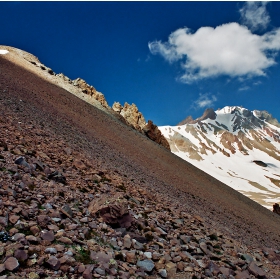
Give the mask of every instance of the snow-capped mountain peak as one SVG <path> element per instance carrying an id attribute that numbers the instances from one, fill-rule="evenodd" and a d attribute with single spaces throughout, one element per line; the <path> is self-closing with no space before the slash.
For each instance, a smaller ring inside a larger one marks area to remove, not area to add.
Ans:
<path id="1" fill-rule="evenodd" d="M 209 109 L 205 110 L 203 116 L 194 120 L 190 116 L 176 126 L 164 126 L 159 128 L 169 142 L 172 152 L 235 189 L 255 200 L 266 207 L 271 208 L 273 203 L 280 201 L 280 123 L 266 111 L 251 111 L 241 106 L 228 106 L 217 110 Z"/>

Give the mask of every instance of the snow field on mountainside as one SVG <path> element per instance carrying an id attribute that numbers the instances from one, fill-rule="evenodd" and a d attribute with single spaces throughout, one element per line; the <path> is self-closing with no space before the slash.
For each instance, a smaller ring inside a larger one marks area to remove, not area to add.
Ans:
<path id="1" fill-rule="evenodd" d="M 220 110 L 215 111 L 217 115 L 215 120 L 207 119 L 199 122 L 205 124 L 202 129 L 199 123 L 171 127 L 167 126 L 159 127 L 164 136 L 171 142 L 175 131 L 179 133 L 191 142 L 198 154 L 204 160 L 190 159 L 191 153 L 180 151 L 180 147 L 173 143 L 176 149 L 172 152 L 217 179 L 261 204 L 271 210 L 272 206 L 275 202 L 280 202 L 280 161 L 269 155 L 270 154 L 280 155 L 280 143 L 275 141 L 273 137 L 269 135 L 262 125 L 265 124 L 269 131 L 279 137 L 280 132 L 280 128 L 258 118 L 253 112 L 254 116 L 260 120 L 261 128 L 253 124 L 254 131 L 247 130 L 241 126 L 246 121 L 243 112 L 245 108 L 228 106 Z M 223 126 L 227 127 L 229 132 L 238 137 L 238 132 L 242 130 L 248 140 L 255 142 L 256 135 L 261 143 L 265 139 L 269 141 L 275 148 L 267 148 L 270 146 L 262 145 L 267 152 L 259 150 L 255 146 L 251 151 L 243 144 L 249 155 L 244 154 L 239 150 L 237 142 L 232 142 L 231 145 L 234 149 L 236 153 L 232 153 L 229 149 L 225 148 L 221 141 L 223 132 L 227 131 Z M 233 128 L 238 114 L 240 116 L 241 128 L 233 132 Z M 203 144 L 217 152 L 213 154 L 212 151 L 206 149 L 207 156 L 199 152 Z M 261 161 L 268 165 L 266 167 L 260 166 L 252 161 Z M 211 127 L 211 124 L 222 129 L 220 132 L 215 134 L 214 128 Z M 230 158 L 220 152 L 217 146 L 230 154 Z M 237 108 L 237 112 L 231 113 Z M 252 132 L 255 134 L 254 138 Z M 214 142 L 214 146 L 211 142 Z"/>
<path id="2" fill-rule="evenodd" d="M 274 185 L 266 176 L 274 179 L 279 180 L 280 178 L 272 174 L 280 174 L 279 162 L 275 161 L 271 163 L 271 158 L 265 153 L 255 149 L 253 153 L 249 156 L 245 156 L 238 151 L 229 158 L 220 153 L 213 154 L 207 150 L 208 156 L 202 155 L 203 161 L 192 160 L 183 152 L 175 152 L 175 154 L 212 176 L 236 190 L 250 197 L 249 193 L 262 194 L 264 195 L 264 197 L 262 205 L 270 209 L 271 209 L 271 203 L 279 201 L 280 199 L 280 188 Z M 272 164 L 266 167 L 262 167 L 254 163 L 253 160 L 258 160 L 262 159 L 263 162 Z M 250 182 L 256 183 L 265 187 L 261 188 L 253 186 Z M 273 196 L 277 195 L 279 198 L 273 199 L 272 200 L 271 195 Z"/>

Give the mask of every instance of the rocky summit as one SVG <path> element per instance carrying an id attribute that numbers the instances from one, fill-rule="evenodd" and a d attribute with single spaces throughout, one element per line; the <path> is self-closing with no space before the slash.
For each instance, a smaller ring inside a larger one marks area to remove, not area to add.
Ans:
<path id="1" fill-rule="evenodd" d="M 0 251 L 0 278 L 24 278 L 87 278 L 126 278 L 280 278 L 280 254 L 279 247 L 280 217 L 179 158 L 122 121 L 100 104 L 86 102 L 54 82 L 50 82 L 48 74 L 22 57 L 28 54 L 6 46 L 7 53 L 0 55 L 1 74 L 0 79 Z"/>

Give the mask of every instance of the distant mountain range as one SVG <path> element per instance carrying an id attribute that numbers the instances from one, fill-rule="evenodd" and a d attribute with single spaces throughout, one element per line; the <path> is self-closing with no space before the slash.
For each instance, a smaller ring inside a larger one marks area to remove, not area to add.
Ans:
<path id="1" fill-rule="evenodd" d="M 227 106 L 219 110 L 207 109 L 202 116 L 194 121 L 192 117 L 188 117 L 176 126 L 163 126 L 159 127 L 162 133 L 168 141 L 172 152 L 197 167 L 229 186 L 254 200 L 267 208 L 272 209 L 272 205 L 280 200 L 280 123 L 266 111 L 251 111 L 239 106 Z"/>

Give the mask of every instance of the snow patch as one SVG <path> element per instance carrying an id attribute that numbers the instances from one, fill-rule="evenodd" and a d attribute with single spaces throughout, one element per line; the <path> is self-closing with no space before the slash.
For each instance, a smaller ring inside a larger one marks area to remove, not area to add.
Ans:
<path id="1" fill-rule="evenodd" d="M 0 54 L 6 54 L 10 51 L 7 50 L 4 50 L 0 49 Z"/>

